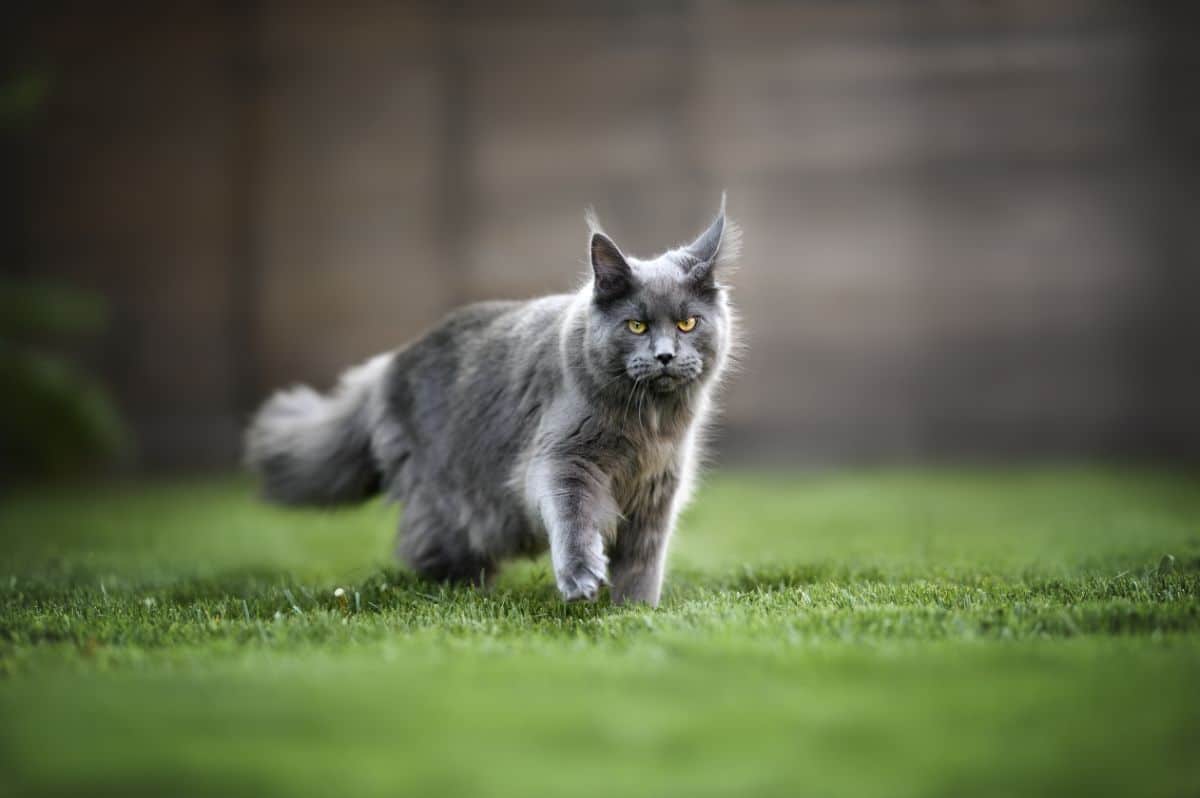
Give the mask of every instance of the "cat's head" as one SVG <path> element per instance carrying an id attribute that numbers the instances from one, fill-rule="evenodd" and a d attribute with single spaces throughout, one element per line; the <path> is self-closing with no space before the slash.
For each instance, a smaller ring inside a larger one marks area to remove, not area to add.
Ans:
<path id="1" fill-rule="evenodd" d="M 599 377 L 616 382 L 625 380 L 647 388 L 651 394 L 671 395 L 688 386 L 701 384 L 719 372 L 729 349 L 731 319 L 722 278 L 738 255 L 740 240 L 738 228 L 726 220 L 724 196 L 719 214 L 706 231 L 691 243 L 647 260 L 627 256 L 592 220 L 589 253 L 593 273 L 588 330 L 588 357 Z"/>

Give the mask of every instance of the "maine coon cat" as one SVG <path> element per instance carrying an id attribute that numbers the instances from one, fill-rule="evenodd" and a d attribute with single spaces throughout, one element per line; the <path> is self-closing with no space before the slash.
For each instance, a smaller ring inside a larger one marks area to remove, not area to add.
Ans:
<path id="1" fill-rule="evenodd" d="M 396 551 L 417 573 L 430 579 L 484 583 L 506 559 L 550 550 L 557 586 L 565 600 L 593 600 L 607 583 L 614 602 L 659 603 L 666 553 L 678 512 L 687 499 L 697 468 L 699 439 L 733 341 L 733 321 L 722 276 L 738 253 L 739 234 L 726 219 L 723 198 L 721 211 L 710 227 L 692 243 L 647 260 L 626 256 L 589 216 L 591 279 L 577 292 L 531 300 L 486 302 L 458 309 L 418 340 L 348 371 L 328 396 L 302 385 L 276 394 L 258 411 L 247 433 L 247 463 L 260 474 L 267 499 L 287 504 L 330 505 L 361 501 L 381 491 L 404 504 Z"/>

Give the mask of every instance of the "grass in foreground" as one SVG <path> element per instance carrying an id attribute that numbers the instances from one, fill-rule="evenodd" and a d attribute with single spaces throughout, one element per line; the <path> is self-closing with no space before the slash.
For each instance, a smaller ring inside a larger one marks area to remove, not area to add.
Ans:
<path id="1" fill-rule="evenodd" d="M 1200 789 L 1200 693 L 1200 482 L 1194 476 L 1141 472 L 1046 470 L 1017 472 L 859 474 L 838 476 L 727 475 L 712 478 L 682 523 L 662 609 L 560 604 L 544 561 L 513 568 L 490 593 L 421 584 L 388 562 L 395 511 L 378 504 L 339 514 L 288 512 L 260 506 L 241 481 L 211 482 L 11 496 L 0 512 L 0 793 L 242 794 L 727 795 L 1196 794 Z"/>

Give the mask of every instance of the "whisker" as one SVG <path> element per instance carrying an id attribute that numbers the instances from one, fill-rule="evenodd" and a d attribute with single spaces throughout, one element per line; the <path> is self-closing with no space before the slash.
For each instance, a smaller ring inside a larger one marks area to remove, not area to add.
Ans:
<path id="1" fill-rule="evenodd" d="M 637 377 L 634 382 L 627 397 L 626 403 L 622 415 L 622 426 L 624 426 L 633 398 L 638 391 L 638 389 L 643 379 L 642 377 Z"/>

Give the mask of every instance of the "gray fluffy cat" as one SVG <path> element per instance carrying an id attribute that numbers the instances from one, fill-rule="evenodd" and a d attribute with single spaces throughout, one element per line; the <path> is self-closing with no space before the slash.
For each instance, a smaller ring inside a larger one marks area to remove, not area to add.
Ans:
<path id="1" fill-rule="evenodd" d="M 286 504 L 332 505 L 363 500 L 381 491 L 405 504 L 397 553 L 420 575 L 437 580 L 484 583 L 504 559 L 550 550 L 557 586 L 566 600 L 592 600 L 609 580 L 613 602 L 659 603 L 666 552 L 676 516 L 687 499 L 697 466 L 699 438 L 711 410 L 712 394 L 731 348 L 733 322 L 720 276 L 737 255 L 739 231 L 726 221 L 723 199 L 721 213 L 695 242 L 646 261 L 627 256 L 590 219 L 592 279 L 577 292 L 532 300 L 487 302 L 461 308 L 415 342 L 348 371 L 328 397 L 302 386 L 275 394 L 258 412 L 247 433 L 247 461 L 262 477 L 266 498 Z"/>

